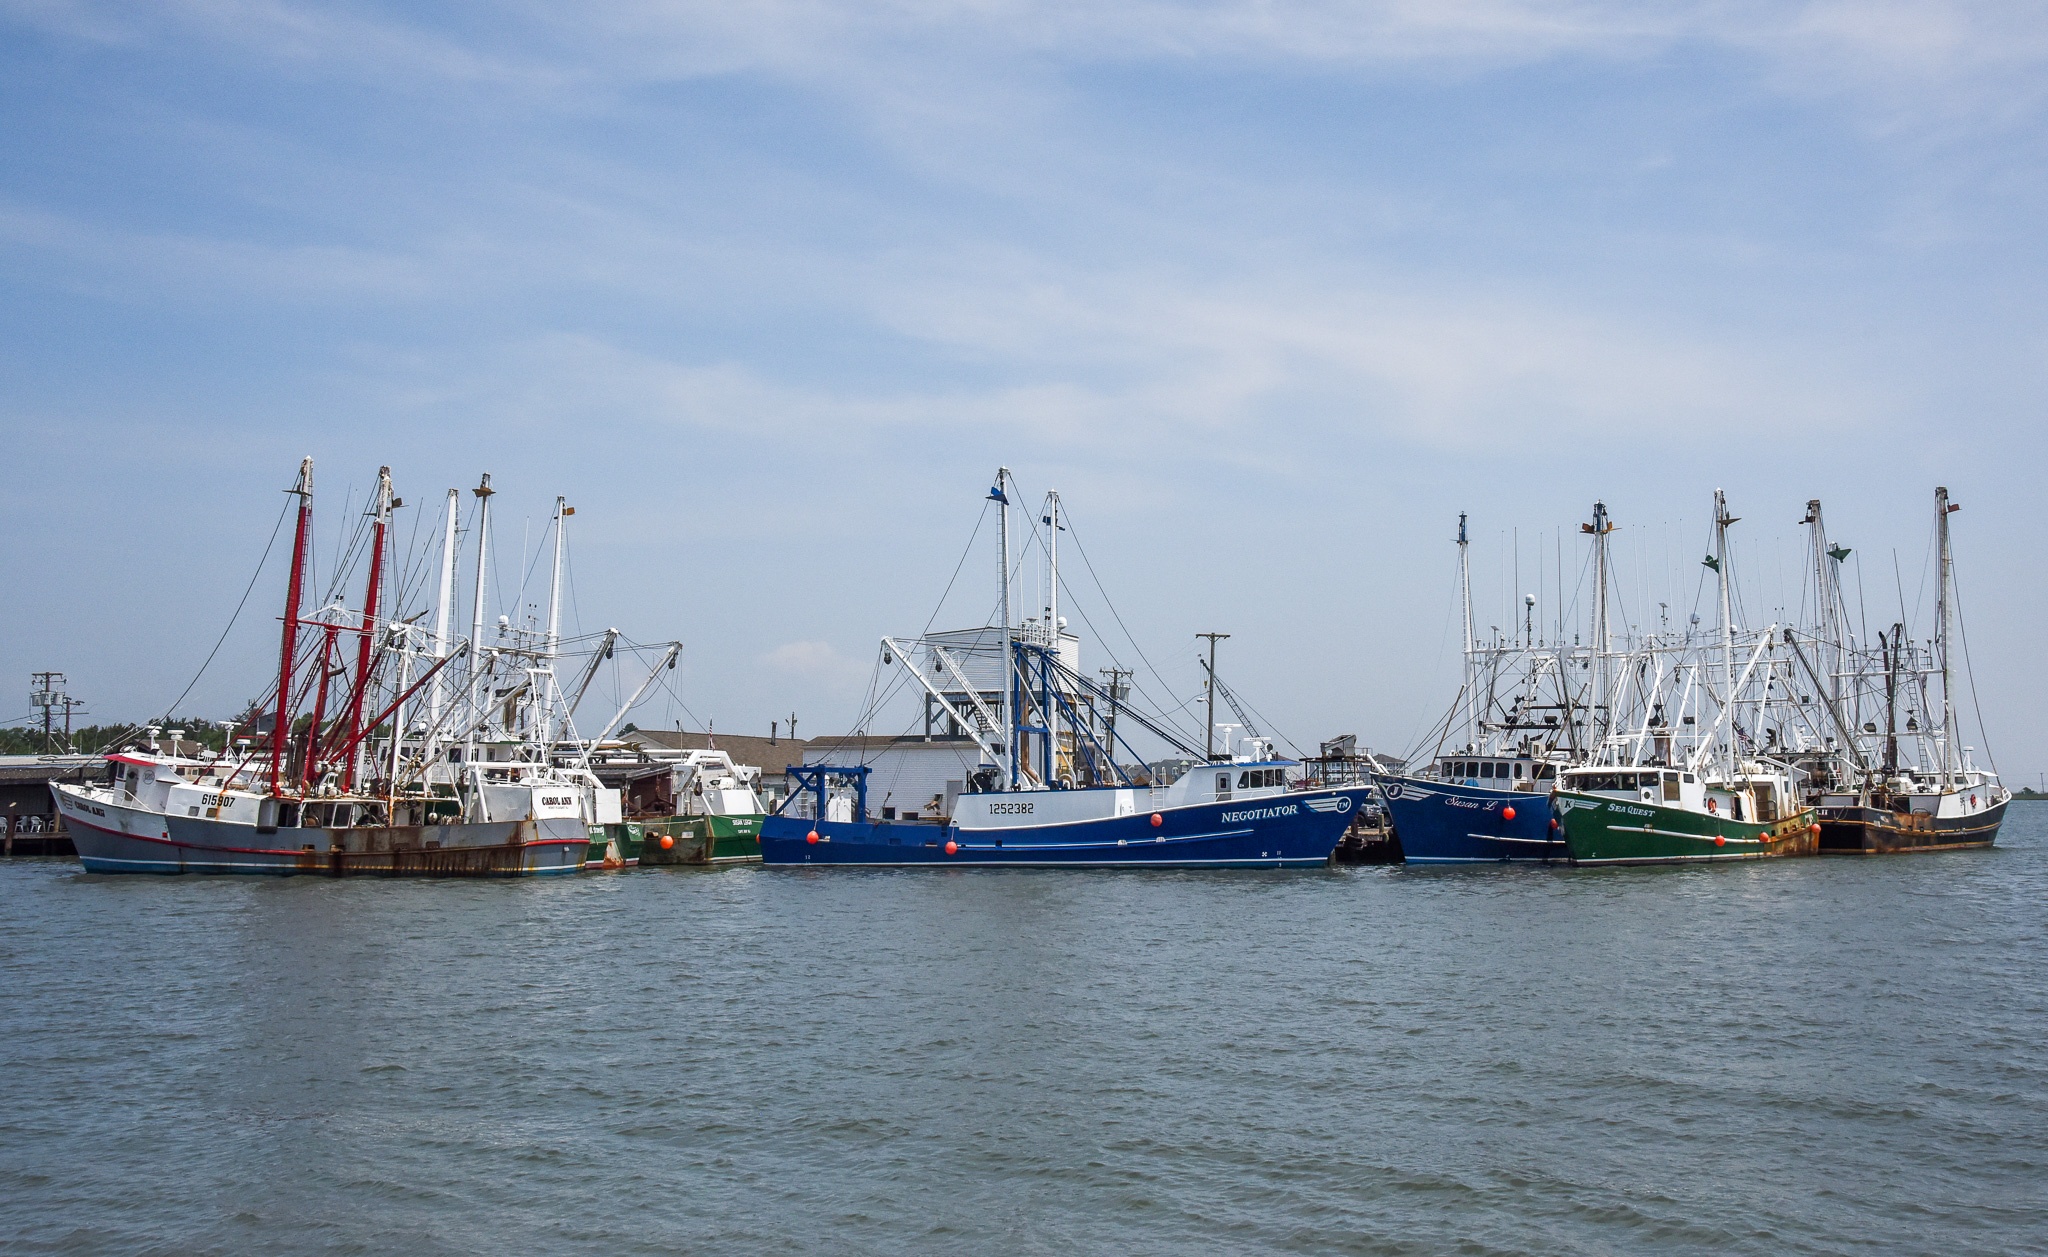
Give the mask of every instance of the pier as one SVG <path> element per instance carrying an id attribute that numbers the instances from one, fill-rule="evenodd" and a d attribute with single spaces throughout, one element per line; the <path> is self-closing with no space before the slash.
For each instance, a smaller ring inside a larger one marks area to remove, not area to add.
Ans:
<path id="1" fill-rule="evenodd" d="M 0 756 L 0 840 L 0 857 L 29 856 L 74 856 L 73 846 L 55 810 L 49 786 L 53 780 L 86 780 L 101 770 L 105 762 L 96 756 L 22 756 Z"/>

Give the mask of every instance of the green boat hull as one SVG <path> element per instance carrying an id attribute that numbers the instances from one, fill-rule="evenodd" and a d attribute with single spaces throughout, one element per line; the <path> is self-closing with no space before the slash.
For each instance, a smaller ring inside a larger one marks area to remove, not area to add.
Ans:
<path id="1" fill-rule="evenodd" d="M 585 868 L 625 867 L 639 862 L 644 838 L 644 827 L 638 822 L 623 823 L 589 827 L 590 841 L 585 858 Z"/>
<path id="2" fill-rule="evenodd" d="M 761 861 L 759 837 L 763 816 L 756 814 L 742 815 L 678 816 L 645 825 L 646 838 L 639 848 L 639 862 L 642 866 L 661 865 L 720 865 Z M 659 846 L 662 837 L 671 839 L 667 848 Z"/>
<path id="3" fill-rule="evenodd" d="M 1667 806 L 1560 791 L 1552 799 L 1553 814 L 1558 814 L 1572 863 L 1584 865 L 1653 865 L 1737 861 L 1816 854 L 1817 840 L 1812 808 L 1771 823 L 1749 822 Z"/>
<path id="4" fill-rule="evenodd" d="M 760 834 L 763 818 L 760 814 L 700 816 L 690 819 L 710 841 L 709 862 L 715 864 L 761 862 Z"/>

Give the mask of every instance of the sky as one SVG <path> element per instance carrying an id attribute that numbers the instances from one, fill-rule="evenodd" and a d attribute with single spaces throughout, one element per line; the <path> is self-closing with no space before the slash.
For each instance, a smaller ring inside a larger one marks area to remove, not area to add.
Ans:
<path id="1" fill-rule="evenodd" d="M 179 712 L 231 716 L 273 669 L 282 568 L 258 566 L 300 457 L 315 457 L 322 537 L 332 542 L 385 464 L 414 517 L 491 472 L 499 551 L 530 560 L 557 493 L 573 504 L 571 628 L 685 643 L 674 691 L 650 717 L 755 734 L 795 710 L 808 737 L 857 720 L 882 635 L 983 620 L 996 582 L 981 498 L 1005 464 L 1030 498 L 1059 489 L 1109 611 L 1178 696 L 1196 688 L 1195 633 L 1225 631 L 1221 673 L 1297 746 L 1345 732 L 1400 750 L 1450 706 L 1457 683 L 1453 533 L 1468 512 L 1481 629 L 1525 586 L 1576 580 L 1592 501 L 1609 504 L 1635 620 L 1692 610 L 1714 489 L 1728 490 L 1751 609 L 1796 608 L 1805 500 L 1821 498 L 1872 621 L 1901 604 L 1922 618 L 1934 486 L 1949 486 L 1982 739 L 2015 786 L 2048 771 L 2041 478 L 2048 379 L 2048 11 L 2031 4 L 1228 0 L 1117 3 L 903 0 L 454 5 L 222 0 L 0 0 L 0 418 L 6 441 L 0 676 L 24 716 L 30 671 L 63 670 L 94 722 Z"/>

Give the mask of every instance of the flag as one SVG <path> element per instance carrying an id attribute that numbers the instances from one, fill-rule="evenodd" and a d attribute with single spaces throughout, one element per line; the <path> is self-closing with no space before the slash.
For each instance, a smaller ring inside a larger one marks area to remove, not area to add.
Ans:
<path id="1" fill-rule="evenodd" d="M 1830 547 L 1826 553 L 1838 563 L 1845 561 L 1852 552 L 1850 548 L 1838 546 Z"/>
<path id="2" fill-rule="evenodd" d="M 1711 555 L 1707 555 L 1703 560 L 1705 566 L 1717 572 L 1721 571 L 1718 559 Z"/>
<path id="3" fill-rule="evenodd" d="M 991 500 L 1008 506 L 1007 498 L 1003 493 L 999 485 L 991 487 L 987 500 Z"/>

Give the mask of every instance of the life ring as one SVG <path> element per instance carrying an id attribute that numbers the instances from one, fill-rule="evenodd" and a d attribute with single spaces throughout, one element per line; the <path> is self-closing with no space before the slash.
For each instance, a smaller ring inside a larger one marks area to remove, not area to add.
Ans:
<path id="1" fill-rule="evenodd" d="M 1716 799 L 1709 798 L 1707 801 L 1707 808 L 1710 813 L 1716 813 L 1718 809 Z"/>

